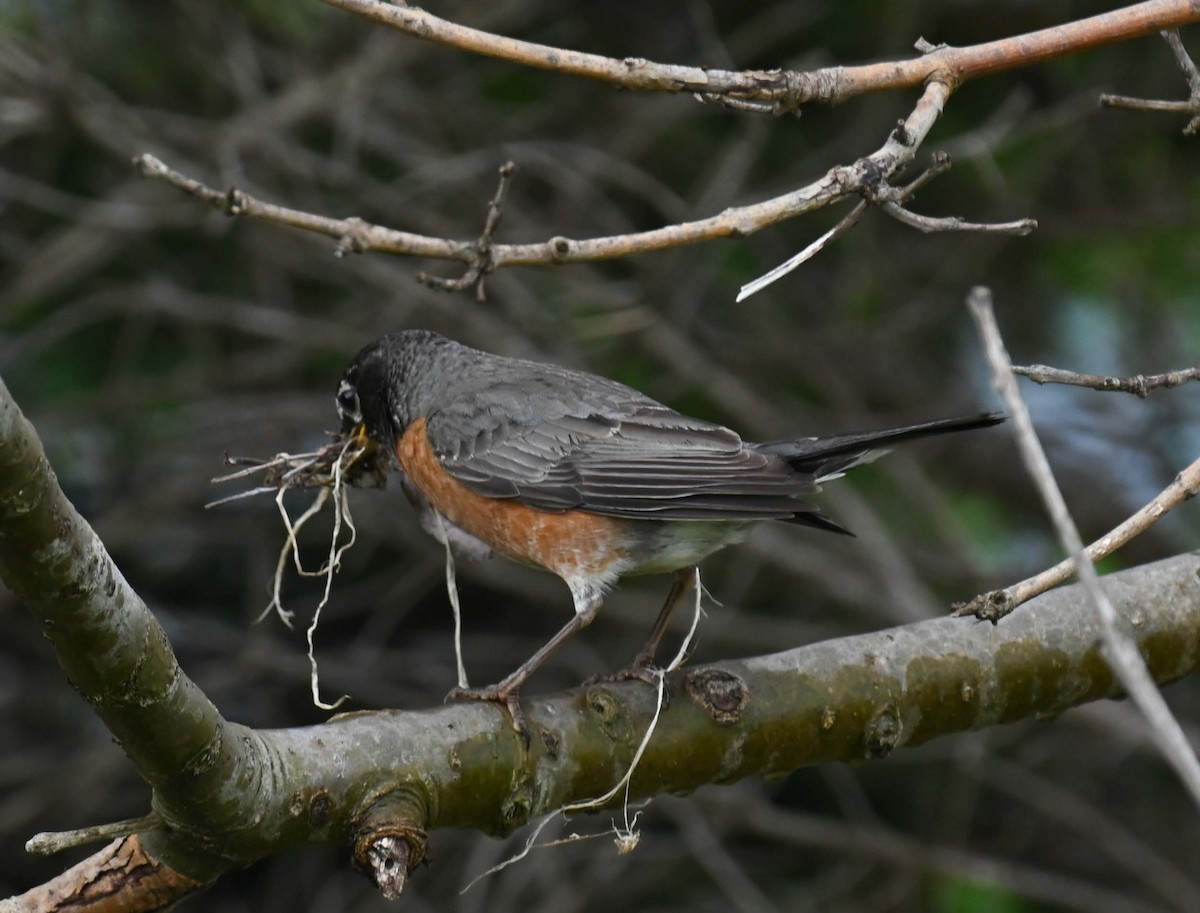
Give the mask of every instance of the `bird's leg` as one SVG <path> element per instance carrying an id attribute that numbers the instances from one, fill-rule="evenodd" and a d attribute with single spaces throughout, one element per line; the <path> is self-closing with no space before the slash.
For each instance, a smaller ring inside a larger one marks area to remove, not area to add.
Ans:
<path id="1" fill-rule="evenodd" d="M 593 621 L 601 605 L 600 599 L 596 599 L 587 603 L 578 609 L 575 615 L 544 645 L 509 675 L 496 684 L 481 688 L 454 688 L 448 694 L 445 700 L 483 700 L 503 704 L 510 714 L 513 727 L 523 738 L 527 749 L 530 744 L 530 736 L 519 702 L 519 690 L 526 680 L 572 636 Z"/>
<path id="2" fill-rule="evenodd" d="M 661 643 L 671 616 L 679 601 L 696 578 L 697 569 L 694 565 L 678 570 L 671 588 L 657 617 L 648 640 L 629 666 L 615 673 L 594 677 L 589 683 L 608 681 L 640 680 L 657 687 L 658 679 L 658 671 L 653 664 L 656 653 Z"/>

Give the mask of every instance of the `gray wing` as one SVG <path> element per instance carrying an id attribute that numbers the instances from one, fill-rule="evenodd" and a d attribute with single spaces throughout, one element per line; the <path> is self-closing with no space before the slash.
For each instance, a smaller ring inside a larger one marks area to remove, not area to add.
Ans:
<path id="1" fill-rule="evenodd" d="M 682 415 L 632 389 L 604 379 L 563 370 L 548 377 L 543 371 L 534 379 L 505 380 L 459 393 L 426 419 L 430 444 L 448 472 L 469 488 L 488 497 L 510 499 L 547 511 L 573 509 L 628 518 L 741 520 L 790 518 L 814 509 L 796 498 L 818 490 L 811 474 L 794 471 L 781 457 L 748 447 L 735 432 L 721 426 Z"/>

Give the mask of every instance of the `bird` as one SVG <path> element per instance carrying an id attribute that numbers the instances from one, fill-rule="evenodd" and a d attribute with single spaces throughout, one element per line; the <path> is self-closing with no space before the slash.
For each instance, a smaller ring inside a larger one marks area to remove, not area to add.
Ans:
<path id="1" fill-rule="evenodd" d="M 518 695 L 523 684 L 558 648 L 596 617 L 606 593 L 621 576 L 672 573 L 676 576 L 646 644 L 629 667 L 607 678 L 655 681 L 654 658 L 672 612 L 707 556 L 742 539 L 756 523 L 779 522 L 849 535 L 810 500 L 824 483 L 908 440 L 986 427 L 1004 421 L 1004 415 L 991 412 L 860 433 L 750 443 L 728 427 L 681 413 L 616 380 L 559 365 L 490 354 L 427 330 L 410 329 L 386 335 L 362 348 L 345 369 L 335 396 L 343 436 L 364 442 L 362 465 L 399 473 L 402 487 L 426 531 L 461 555 L 480 559 L 493 553 L 557 574 L 570 590 L 575 614 L 539 649 L 503 680 L 484 688 L 455 688 L 447 698 L 493 701 L 506 707 L 514 728 L 529 741 Z"/>

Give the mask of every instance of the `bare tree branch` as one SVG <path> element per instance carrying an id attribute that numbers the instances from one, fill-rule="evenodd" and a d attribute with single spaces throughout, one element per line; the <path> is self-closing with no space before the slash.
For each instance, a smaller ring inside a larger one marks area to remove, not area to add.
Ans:
<path id="1" fill-rule="evenodd" d="M 475 258 L 465 273 L 457 279 L 446 279 L 419 272 L 416 279 L 432 288 L 448 292 L 459 291 L 469 287 L 474 288 L 477 301 L 481 303 L 486 300 L 484 279 L 494 268 L 492 257 L 493 239 L 503 214 L 503 209 L 512 177 L 516 169 L 515 163 L 509 161 L 499 168 L 499 184 L 495 195 L 488 205 L 484 228 L 475 246 Z"/>
<path id="2" fill-rule="evenodd" d="M 766 227 L 814 211 L 850 196 L 881 192 L 879 188 L 913 162 L 917 150 L 941 114 L 951 90 L 947 83 L 930 81 L 909 117 L 900 124 L 877 151 L 847 166 L 835 167 L 812 184 L 763 202 L 728 209 L 713 217 L 632 234 L 576 240 L 559 236 L 534 244 L 490 244 L 489 259 L 492 268 L 517 265 L 558 264 L 609 259 L 717 239 L 746 237 Z M 304 229 L 339 239 L 337 253 L 375 251 L 456 261 L 474 266 L 479 258 L 479 243 L 433 238 L 369 224 L 358 218 L 332 219 L 260 201 L 237 189 L 220 192 L 170 168 L 153 156 L 145 154 L 135 157 L 134 164 L 143 175 L 160 180 L 232 216 L 246 216 Z"/>
<path id="3" fill-rule="evenodd" d="M 1189 87 L 1189 90 L 1193 97 L 1200 97 L 1200 69 L 1192 59 L 1183 45 L 1181 37 L 1177 29 L 1173 29 L 1162 32 L 1162 34 L 1172 51 Z"/>
<path id="4" fill-rule="evenodd" d="M 1173 388 L 1192 381 L 1200 381 L 1200 368 L 1190 368 L 1154 375 L 1137 375 L 1128 378 L 1080 373 L 1043 365 L 1013 366 L 1013 373 L 1027 378 L 1040 385 L 1050 383 L 1085 387 L 1105 392 L 1113 391 L 1130 393 L 1145 399 L 1152 390 Z"/>
<path id="5" fill-rule="evenodd" d="M 1032 219 L 990 224 L 917 215 L 900 206 L 901 196 L 888 182 L 912 161 L 955 86 L 965 80 L 1200 20 L 1200 1 L 1155 0 L 1032 33 L 965 48 L 923 46 L 924 54 L 913 60 L 820 70 L 807 73 L 780 70 L 739 72 L 661 64 L 639 59 L 614 59 L 511 39 L 452 23 L 422 9 L 370 0 L 323 0 L 331 4 L 434 42 L 539 68 L 600 79 L 626 88 L 691 93 L 745 109 L 787 111 L 809 101 L 834 103 L 868 92 L 925 84 L 925 90 L 912 115 L 898 126 L 883 148 L 848 167 L 831 169 L 822 179 L 790 193 L 756 204 L 732 208 L 713 217 L 633 234 L 578 240 L 557 236 L 541 243 L 496 245 L 491 242 L 506 187 L 504 179 L 490 210 L 490 228 L 475 243 L 435 238 L 369 224 L 358 218 L 333 219 L 259 201 L 239 190 L 217 191 L 145 154 L 133 160 L 143 175 L 163 181 L 227 213 L 268 220 L 337 238 L 336 254 L 376 251 L 457 261 L 469 267 L 459 280 L 436 280 L 422 274 L 421 281 L 449 291 L 472 286 L 481 297 L 483 275 L 500 266 L 567 263 L 609 259 L 728 237 L 739 238 L 858 193 L 901 222 L 924 232 L 961 231 L 1024 235 L 1037 227 Z M 779 277 L 799 265 L 856 222 L 861 213 L 850 218 L 769 276 Z M 751 293 L 744 286 L 739 300 Z"/>
<path id="6" fill-rule="evenodd" d="M 917 214 L 903 207 L 900 203 L 890 200 L 880 201 L 880 208 L 886 213 L 902 223 L 925 233 L 931 233 L 955 231 L 960 232 L 1022 236 L 1027 235 L 1036 229 L 1038 224 L 1035 219 L 1028 218 L 1000 223 L 977 223 L 966 221 L 958 217 L 933 217 Z"/>
<path id="7" fill-rule="evenodd" d="M 902 204 L 933 179 L 949 170 L 951 163 L 949 155 L 941 151 L 934 151 L 932 165 L 906 186 L 898 187 L 892 185 L 889 179 L 903 167 L 901 162 L 888 174 L 877 175 L 868 180 L 859 191 L 864 200 L 834 226 L 787 261 L 742 286 L 736 298 L 740 302 L 787 275 L 812 258 L 830 243 L 854 227 L 866 212 L 867 204 L 875 205 L 899 221 L 924 232 L 960 231 L 1014 235 L 1025 235 L 1037 228 L 1035 219 L 1023 219 L 1015 222 L 986 224 L 969 223 L 956 218 L 935 218 L 918 215 L 904 208 Z M 915 146 L 925 134 L 914 134 L 913 130 L 928 129 L 933 125 L 910 117 L 909 121 L 900 121 L 892 138 L 914 150 L 908 158 L 915 156 Z"/>
<path id="8" fill-rule="evenodd" d="M 615 59 L 503 37 L 450 22 L 419 8 L 373 0 L 321 0 L 331 5 L 398 29 L 419 38 L 474 53 L 555 72 L 600 80 L 626 89 L 696 94 L 702 98 L 718 98 L 765 103 L 772 114 L 788 111 L 808 102 L 837 104 L 870 92 L 919 86 L 934 78 L 956 83 L 971 79 L 1200 21 L 1200 4 L 1187 0 L 1151 0 L 1074 22 L 966 48 L 939 46 L 914 59 L 800 72 L 787 70 L 735 71 L 658 63 L 638 58 Z"/>
<path id="9" fill-rule="evenodd" d="M 1200 70 L 1187 52 L 1176 28 L 1161 32 L 1172 51 L 1189 87 L 1189 99 L 1185 101 L 1146 99 L 1120 95 L 1104 94 L 1100 99 L 1102 105 L 1119 109 L 1195 114 L 1183 130 L 1184 135 L 1194 135 L 1200 131 Z"/>
<path id="10" fill-rule="evenodd" d="M 1150 723 L 1153 736 L 1161 752 L 1175 770 L 1196 804 L 1200 807 L 1200 762 L 1182 729 L 1165 703 L 1136 646 L 1135 636 L 1118 615 L 1087 553 L 1035 432 L 1028 409 L 1020 393 L 992 308 L 990 290 L 975 286 L 966 301 L 978 328 L 993 375 L 994 385 L 1004 401 L 1026 466 L 1045 503 L 1061 542 L 1070 554 L 1082 586 L 1100 618 L 1105 657 L 1135 703 Z"/>
<path id="11" fill-rule="evenodd" d="M 1169 512 L 1200 493 L 1200 459 L 1177 475 L 1171 483 L 1152 500 L 1108 533 L 1088 546 L 1085 553 L 1089 561 L 1093 563 L 1113 553 L 1143 533 Z M 1068 558 L 1053 567 L 1005 589 L 992 591 L 976 597 L 968 602 L 956 604 L 954 611 L 955 616 L 971 616 L 994 623 L 1030 599 L 1071 579 L 1075 573 L 1074 559 Z"/>
<path id="12" fill-rule="evenodd" d="M 1170 511 L 1200 493 L 1200 459 L 1179 473 L 1170 485 L 1144 506 L 1108 533 L 1088 546 L 1085 553 L 1089 561 L 1095 562 L 1113 553 L 1147 530 Z M 1012 366 L 1012 373 L 1027 378 L 1040 385 L 1050 383 L 1085 387 L 1104 392 L 1126 392 L 1145 399 L 1152 390 L 1177 387 L 1191 381 L 1200 381 L 1200 368 L 1190 368 L 1154 375 L 1136 375 L 1128 378 L 1080 373 L 1044 365 Z M 967 602 L 956 604 L 954 614 L 995 622 L 1035 596 L 1067 581 L 1074 575 L 1075 566 L 1072 559 L 1067 559 L 1052 567 L 1009 587 L 982 594 Z"/>

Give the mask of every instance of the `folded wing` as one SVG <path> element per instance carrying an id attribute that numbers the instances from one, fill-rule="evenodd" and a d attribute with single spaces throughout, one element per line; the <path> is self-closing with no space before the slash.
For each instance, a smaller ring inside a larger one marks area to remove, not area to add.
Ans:
<path id="1" fill-rule="evenodd" d="M 570 398 L 541 397 L 536 404 L 514 404 L 515 391 L 492 387 L 483 395 L 484 407 L 480 408 L 480 391 L 475 391 L 464 408 L 447 407 L 427 419 L 431 445 L 450 474 L 477 493 L 496 498 L 511 498 L 548 512 L 575 509 L 613 516 L 673 520 L 732 520 L 787 519 L 815 508 L 797 499 L 818 489 L 811 474 L 795 471 L 783 458 L 748 445 L 732 430 L 683 415 L 618 385 L 598 393 L 603 401 L 584 404 Z"/>

